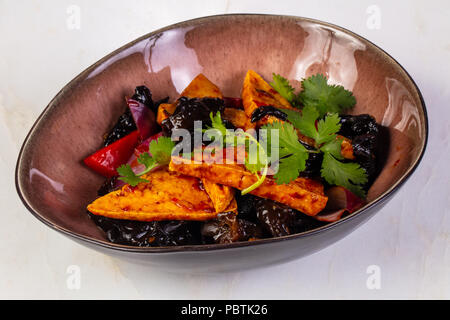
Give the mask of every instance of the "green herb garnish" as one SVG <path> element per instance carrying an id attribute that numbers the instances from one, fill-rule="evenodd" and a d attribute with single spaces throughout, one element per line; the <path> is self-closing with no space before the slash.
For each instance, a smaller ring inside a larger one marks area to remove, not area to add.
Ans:
<path id="1" fill-rule="evenodd" d="M 138 184 L 142 182 L 147 182 L 149 181 L 140 177 L 149 172 L 153 169 L 159 165 L 166 165 L 170 163 L 171 155 L 172 151 L 176 144 L 168 137 L 160 137 L 156 140 L 152 140 L 149 145 L 149 152 L 145 152 L 141 153 L 137 159 L 137 161 L 145 166 L 145 169 L 141 172 L 137 174 L 134 172 L 129 164 L 125 164 L 119 167 L 117 171 L 120 175 L 119 179 L 132 186 L 136 186 Z"/>
<path id="2" fill-rule="evenodd" d="M 270 84 L 281 96 L 287 100 L 294 106 L 298 106 L 298 96 L 295 94 L 294 89 L 290 84 L 289 81 L 280 75 L 273 73 L 273 79 L 271 83 L 270 81 Z"/>
<path id="3" fill-rule="evenodd" d="M 309 156 L 309 151 L 299 142 L 296 130 L 290 123 L 276 121 L 272 123 L 262 126 L 261 129 L 267 130 L 268 144 L 272 146 L 272 136 L 274 132 L 273 130 L 278 130 L 279 156 L 278 169 L 274 177 L 277 184 L 286 184 L 298 177 L 300 172 L 304 171 L 306 166 L 306 161 Z"/>
<path id="4" fill-rule="evenodd" d="M 302 90 L 296 94 L 294 89 L 286 78 L 274 73 L 273 76 L 273 81 L 269 83 L 277 92 L 291 103 L 295 107 L 300 108 L 301 105 L 314 107 L 319 112 L 319 116 L 322 117 L 329 113 L 339 113 L 351 108 L 356 104 L 356 100 L 351 91 L 346 90 L 343 86 L 337 85 L 329 85 L 326 77 L 321 74 L 314 75 L 301 81 Z"/>
<path id="5" fill-rule="evenodd" d="M 345 163 L 337 160 L 331 153 L 325 152 L 321 170 L 321 175 L 329 184 L 341 186 L 349 190 L 359 197 L 365 197 L 365 192 L 361 186 L 361 185 L 366 184 L 368 180 L 366 172 L 359 164 L 352 162 Z"/>
<path id="6" fill-rule="evenodd" d="M 362 187 L 368 180 L 366 171 L 357 163 L 347 161 L 343 162 L 341 151 L 342 138 L 337 135 L 341 127 L 339 113 L 353 107 L 357 101 L 350 91 L 346 90 L 342 86 L 328 85 L 326 77 L 320 74 L 309 77 L 301 82 L 302 90 L 297 95 L 287 79 L 274 73 L 272 86 L 295 107 L 304 106 L 300 112 L 286 109 L 282 109 L 288 116 L 288 121 L 304 135 L 314 140 L 316 152 L 323 152 L 321 175 L 329 184 L 342 186 L 359 196 L 364 197 L 365 193 Z M 305 169 L 305 161 L 299 154 L 307 154 L 303 145 L 293 158 L 289 157 L 281 158 L 276 181 L 278 183 L 287 183 L 297 178 L 300 172 Z M 284 130 L 284 134 L 289 136 L 290 140 L 298 139 L 296 131 Z M 291 149 L 292 155 L 296 154 Z"/>

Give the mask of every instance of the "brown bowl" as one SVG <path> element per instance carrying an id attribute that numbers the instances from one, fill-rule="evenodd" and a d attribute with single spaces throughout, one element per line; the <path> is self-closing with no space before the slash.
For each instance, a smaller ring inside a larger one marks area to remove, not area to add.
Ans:
<path id="1" fill-rule="evenodd" d="M 389 55 L 367 40 L 343 28 L 326 23 L 304 18 L 287 16 L 238 14 L 206 17 L 179 23 L 150 33 L 120 48 L 88 68 L 63 88 L 42 113 L 26 138 L 19 155 L 16 170 L 16 185 L 18 193 L 25 205 L 35 217 L 53 229 L 84 245 L 106 253 L 172 270 L 181 270 L 193 272 L 218 271 L 264 266 L 294 259 L 315 252 L 342 238 L 371 217 L 386 203 L 415 170 L 424 152 L 428 134 L 426 110 L 420 91 L 406 71 Z M 96 192 L 104 179 L 83 165 L 82 159 L 100 147 L 103 134 L 108 131 L 125 108 L 123 97 L 131 93 L 136 85 L 144 84 L 151 88 L 155 99 L 166 97 L 175 98 L 200 71 L 218 85 L 226 96 L 239 96 L 244 76 L 248 69 L 253 69 L 269 80 L 274 71 L 294 81 L 319 72 L 354 92 L 357 102 L 353 114 L 370 113 L 385 127 L 386 136 L 384 168 L 369 191 L 367 205 L 344 219 L 315 230 L 283 237 L 228 244 L 146 248 L 132 247 L 110 243 L 86 214 L 86 205 L 96 198 Z"/>

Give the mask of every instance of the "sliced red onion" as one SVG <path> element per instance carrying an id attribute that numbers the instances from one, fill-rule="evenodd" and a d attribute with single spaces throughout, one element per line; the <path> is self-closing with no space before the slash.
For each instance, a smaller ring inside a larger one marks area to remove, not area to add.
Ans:
<path id="1" fill-rule="evenodd" d="M 334 222 L 340 220 L 343 214 L 347 212 L 349 212 L 345 209 L 341 209 L 336 211 L 330 212 L 324 212 L 317 214 L 319 215 L 314 216 L 315 219 L 324 222 Z"/>
<path id="2" fill-rule="evenodd" d="M 364 200 L 360 198 L 354 194 L 350 191 L 344 188 L 345 192 L 346 192 L 347 206 L 347 210 L 351 213 L 361 208 L 364 204 Z"/>
<path id="3" fill-rule="evenodd" d="M 334 186 L 327 190 L 326 194 L 328 197 L 328 202 L 326 207 L 324 211 L 315 216 L 314 218 L 320 221 L 329 222 L 333 222 L 341 219 L 344 214 L 348 214 L 353 212 L 357 210 L 362 207 L 364 203 L 362 199 L 358 197 L 348 190 L 342 187 L 338 186 Z"/>
<path id="4" fill-rule="evenodd" d="M 140 139 L 144 140 L 148 138 L 158 130 L 155 115 L 152 110 L 140 102 L 130 98 L 127 99 L 127 104 L 131 112 L 133 118 L 135 122 L 140 135 Z"/>

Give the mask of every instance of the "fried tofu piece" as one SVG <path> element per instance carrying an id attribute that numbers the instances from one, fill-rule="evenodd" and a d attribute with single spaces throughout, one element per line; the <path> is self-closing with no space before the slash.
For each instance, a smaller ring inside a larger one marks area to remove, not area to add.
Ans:
<path id="1" fill-rule="evenodd" d="M 217 213 L 214 207 L 213 203 L 208 194 L 201 186 L 198 178 L 187 176 L 174 172 L 170 172 L 166 166 L 142 177 L 150 182 L 146 183 L 141 183 L 134 187 L 127 185 L 118 190 L 97 199 L 87 206 L 88 211 L 94 214 L 116 219 L 120 219 L 144 221 L 177 220 L 207 220 L 216 217 Z"/>
<path id="2" fill-rule="evenodd" d="M 248 117 L 251 118 L 252 114 L 258 107 L 270 105 L 281 109 L 288 109 L 295 110 L 288 101 L 284 98 L 275 90 L 258 74 L 252 70 L 249 69 L 244 80 L 242 91 L 242 97 L 244 110 Z M 268 117 L 265 123 L 272 122 L 274 117 Z"/>
<path id="3" fill-rule="evenodd" d="M 215 209 L 217 213 L 224 212 L 228 207 L 234 198 L 234 190 L 230 187 L 215 183 L 207 179 L 202 179 L 202 183 L 212 202 Z"/>
<path id="4" fill-rule="evenodd" d="M 240 128 L 246 130 L 250 128 L 253 128 L 254 126 L 255 125 L 250 122 L 250 119 L 246 114 L 244 110 L 233 108 L 225 108 L 223 112 L 222 118 L 231 122 L 236 128 Z"/>
<path id="5" fill-rule="evenodd" d="M 198 98 L 210 97 L 213 98 L 224 98 L 219 88 L 213 83 L 205 76 L 202 74 L 198 74 L 191 82 L 183 91 L 179 97 Z"/>
<path id="6" fill-rule="evenodd" d="M 157 115 L 156 120 L 159 125 L 161 125 L 162 121 L 168 118 L 172 115 L 176 108 L 176 104 L 172 104 L 164 103 L 162 104 L 160 104 L 157 111 Z"/>
<path id="7" fill-rule="evenodd" d="M 288 109 L 298 111 L 298 109 L 292 107 L 290 103 L 275 90 L 258 74 L 254 70 L 249 70 L 246 75 L 243 85 L 242 92 L 243 107 L 248 118 L 250 119 L 255 110 L 262 106 L 272 106 L 281 109 Z M 275 121 L 280 121 L 279 119 L 273 116 L 267 116 L 255 123 L 248 122 L 252 125 L 247 126 L 245 130 L 252 128 L 259 127 Z M 299 139 L 308 143 L 313 142 L 310 138 L 306 137 L 299 133 Z"/>
<path id="8" fill-rule="evenodd" d="M 207 78 L 202 74 L 198 74 L 191 82 L 183 91 L 179 97 L 198 98 L 210 97 L 213 98 L 224 98 L 219 88 Z M 163 120 L 171 116 L 175 110 L 177 105 L 175 102 L 171 104 L 161 104 L 158 109 L 157 114 L 157 120 L 158 124 L 161 124 Z"/>
<path id="9" fill-rule="evenodd" d="M 345 137 L 338 135 L 338 138 L 342 139 L 341 148 L 341 154 L 345 159 L 354 160 L 355 158 L 353 151 L 352 141 L 349 139 Z"/>
<path id="10" fill-rule="evenodd" d="M 324 194 L 322 183 L 306 178 L 299 178 L 288 184 L 278 185 L 272 178 L 267 177 L 261 185 L 250 193 L 257 196 L 273 200 L 287 205 L 308 215 L 313 216 L 317 214 L 325 208 L 328 199 Z M 200 163 L 179 157 L 173 157 L 169 165 L 169 170 L 183 174 L 203 179 L 207 179 L 213 182 L 221 184 L 242 190 L 252 185 L 257 181 L 257 177 L 245 169 L 243 165 L 235 164 L 221 164 L 200 162 Z"/>
<path id="11" fill-rule="evenodd" d="M 233 194 L 233 197 L 231 201 L 227 207 L 225 209 L 217 213 L 234 213 L 236 215 L 238 214 L 238 210 L 237 202 Z"/>

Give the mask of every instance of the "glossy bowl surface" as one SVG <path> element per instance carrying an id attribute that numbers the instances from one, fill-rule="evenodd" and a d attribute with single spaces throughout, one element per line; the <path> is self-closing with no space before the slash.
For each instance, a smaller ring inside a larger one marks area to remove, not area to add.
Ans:
<path id="1" fill-rule="evenodd" d="M 299 17 L 286 16 L 237 14 L 201 18 L 180 23 L 150 33 L 120 48 L 94 64 L 65 86 L 49 104 L 33 126 L 21 149 L 16 168 L 16 185 L 19 196 L 33 215 L 48 226 L 85 245 L 106 253 L 172 270 L 188 270 L 194 272 L 221 271 L 257 267 L 292 260 L 319 250 L 342 238 L 377 212 L 414 171 L 423 155 L 428 135 L 426 110 L 420 91 L 405 70 L 390 56 L 367 40 L 347 30 L 327 23 Z M 110 129 L 125 108 L 123 97 L 132 93 L 135 86 L 144 84 L 151 88 L 155 100 L 168 96 L 174 99 L 198 73 L 202 73 L 219 86 L 225 96 L 239 96 L 245 73 L 251 68 L 269 80 L 274 71 L 293 81 L 318 73 L 326 74 L 332 83 L 340 84 L 353 92 L 357 100 L 353 114 L 369 113 L 386 128 L 385 166 L 368 193 L 368 204 L 353 214 L 337 222 L 312 231 L 278 238 L 222 245 L 209 245 L 149 248 L 142 248 L 111 244 L 87 216 L 85 206 L 96 198 L 96 191 L 104 180 L 82 164 L 82 159 L 100 147 L 104 133 Z"/>

